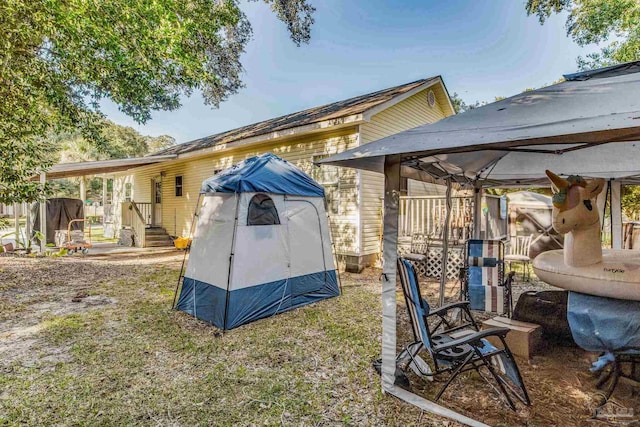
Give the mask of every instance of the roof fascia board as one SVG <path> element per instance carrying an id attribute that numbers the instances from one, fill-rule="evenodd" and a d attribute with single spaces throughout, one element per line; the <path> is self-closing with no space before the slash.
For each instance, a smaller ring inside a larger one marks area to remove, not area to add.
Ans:
<path id="1" fill-rule="evenodd" d="M 321 132 L 332 131 L 347 127 L 356 126 L 364 122 L 363 114 L 358 114 L 347 116 L 287 129 L 233 141 L 229 143 L 218 144 L 202 149 L 176 155 L 178 159 L 187 159 L 204 156 L 229 150 L 242 146 L 246 146 L 269 142 L 270 143 L 282 140 Z"/>
<path id="2" fill-rule="evenodd" d="M 66 163 L 60 163 L 53 166 L 47 171 L 44 173 L 56 173 L 74 171 L 90 170 L 100 168 L 104 168 L 124 166 L 129 166 L 134 167 L 137 165 L 144 165 L 152 163 L 157 163 L 174 159 L 177 157 L 174 153 L 169 155 L 164 155 L 144 157 L 120 159 L 114 159 L 97 161 Z"/>
<path id="3" fill-rule="evenodd" d="M 388 101 L 371 108 L 365 111 L 363 115 L 365 121 L 370 121 L 372 116 L 397 104 L 412 96 L 433 86 L 439 83 L 442 83 L 440 77 L 436 77 L 413 89 L 404 93 L 394 97 Z"/>
<path id="4" fill-rule="evenodd" d="M 451 115 L 454 115 L 458 113 L 455 110 L 455 108 L 451 99 L 451 97 L 446 85 L 441 77 L 442 76 L 437 76 L 438 79 L 442 85 L 444 89 L 446 95 L 447 101 L 447 103 L 449 107 Z"/>

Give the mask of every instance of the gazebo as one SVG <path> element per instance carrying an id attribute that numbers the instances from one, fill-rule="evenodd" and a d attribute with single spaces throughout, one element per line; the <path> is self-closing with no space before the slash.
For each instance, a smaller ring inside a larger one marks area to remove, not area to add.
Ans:
<path id="1" fill-rule="evenodd" d="M 318 163 L 375 171 L 385 175 L 383 244 L 384 256 L 382 287 L 383 326 L 382 343 L 382 390 L 425 410 L 474 426 L 483 424 L 394 385 L 396 349 L 396 270 L 399 198 L 401 177 L 427 181 L 437 180 L 448 185 L 447 197 L 450 201 L 452 183 L 474 189 L 475 201 L 479 201 L 484 187 L 522 187 L 546 185 L 545 168 L 564 175 L 578 174 L 588 177 L 601 177 L 607 179 L 612 219 L 612 244 L 614 248 L 622 248 L 620 194 L 621 184 L 635 184 L 640 182 L 640 60 L 605 68 L 565 75 L 562 83 L 527 92 L 444 119 L 434 124 L 417 127 L 347 151 L 323 160 Z M 480 217 L 480 203 L 475 203 L 474 215 L 476 219 Z M 441 280 L 440 302 L 443 302 L 444 276 Z"/>

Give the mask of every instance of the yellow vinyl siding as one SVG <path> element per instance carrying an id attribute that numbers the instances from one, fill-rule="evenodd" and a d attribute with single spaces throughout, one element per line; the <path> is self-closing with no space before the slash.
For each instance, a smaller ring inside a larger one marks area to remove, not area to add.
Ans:
<path id="1" fill-rule="evenodd" d="M 356 146 L 357 142 L 356 128 L 349 128 L 335 132 L 312 135 L 272 144 L 261 144 L 256 146 L 242 147 L 193 159 L 183 159 L 135 169 L 129 173 L 119 175 L 116 180 L 116 201 L 123 201 L 124 190 L 118 191 L 128 181 L 133 182 L 133 201 L 151 202 L 151 178 L 158 177 L 163 170 L 162 225 L 170 235 L 188 235 L 201 184 L 207 178 L 213 175 L 216 170 L 224 169 L 247 158 L 267 152 L 271 152 L 285 159 L 311 175 L 314 155 L 335 154 Z M 331 217 L 332 233 L 337 252 L 341 254 L 357 254 L 359 245 L 357 195 L 357 171 L 350 169 L 341 169 L 339 177 L 340 192 L 339 199 L 340 206 L 338 214 Z M 175 178 L 178 174 L 183 176 L 183 197 L 175 197 Z"/>
<path id="2" fill-rule="evenodd" d="M 438 84 L 424 90 L 372 116 L 370 121 L 360 125 L 360 144 L 362 145 L 405 130 L 428 123 L 433 123 L 451 114 L 446 93 L 442 85 Z M 366 171 L 360 171 L 360 193 L 361 251 L 362 255 L 380 253 L 382 199 L 384 192 L 384 178 L 382 174 Z M 433 90 L 436 97 L 436 103 L 434 107 L 430 107 L 428 103 L 428 90 Z M 410 184 L 410 188 L 418 194 L 425 188 L 418 185 Z"/>

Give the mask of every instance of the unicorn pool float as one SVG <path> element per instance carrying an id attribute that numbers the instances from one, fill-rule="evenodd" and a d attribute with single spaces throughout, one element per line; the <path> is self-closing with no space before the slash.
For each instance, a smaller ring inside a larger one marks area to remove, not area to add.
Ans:
<path id="1" fill-rule="evenodd" d="M 579 176 L 569 176 L 566 180 L 547 170 L 546 173 L 551 182 L 554 193 L 552 219 L 553 227 L 558 233 L 565 234 L 564 249 L 545 252 L 537 256 L 533 262 L 534 271 L 540 279 L 556 287 L 585 294 L 619 299 L 640 301 L 640 251 L 629 250 L 601 249 L 600 219 L 595 199 L 603 189 L 605 182 L 603 178 L 587 180 Z"/>

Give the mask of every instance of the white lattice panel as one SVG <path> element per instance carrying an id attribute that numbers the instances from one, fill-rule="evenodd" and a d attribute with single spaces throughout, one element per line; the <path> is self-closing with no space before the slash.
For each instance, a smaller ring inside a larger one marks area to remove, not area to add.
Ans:
<path id="1" fill-rule="evenodd" d="M 429 248 L 426 262 L 417 262 L 411 261 L 418 274 L 424 276 L 434 278 L 440 278 L 442 270 L 442 248 Z M 463 248 L 449 248 L 449 256 L 447 264 L 447 279 L 454 280 L 458 278 L 459 272 L 464 265 Z M 398 246 L 398 255 L 402 256 L 409 253 L 410 245 L 403 244 Z"/>

